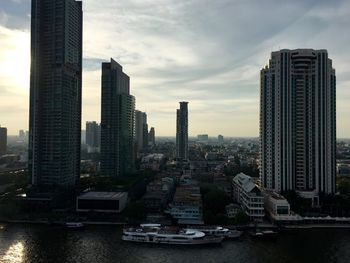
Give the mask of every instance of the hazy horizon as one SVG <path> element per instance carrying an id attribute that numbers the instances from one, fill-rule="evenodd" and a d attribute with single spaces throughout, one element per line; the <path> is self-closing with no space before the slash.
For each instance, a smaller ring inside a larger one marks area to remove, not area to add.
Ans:
<path id="1" fill-rule="evenodd" d="M 102 61 L 109 61 L 111 57 L 123 66 L 124 72 L 131 77 L 131 94 L 136 97 L 136 109 L 147 112 L 149 127 L 155 127 L 156 136 L 170 137 L 175 136 L 176 110 L 179 106 L 179 101 L 189 101 L 189 135 L 206 134 L 213 136 L 221 134 L 227 137 L 259 137 L 260 70 L 269 60 L 271 51 L 287 48 L 291 49 L 302 48 L 327 49 L 336 71 L 337 83 L 337 134 L 339 138 L 350 138 L 350 123 L 347 116 L 350 112 L 350 64 L 350 35 L 346 34 L 350 25 L 350 1 L 291 1 L 287 3 L 275 0 L 263 1 L 210 1 L 190 0 L 186 1 L 158 0 L 117 0 L 105 1 L 83 0 L 84 19 L 83 104 L 82 129 L 87 121 L 100 121 L 100 78 Z M 8 128 L 8 135 L 17 135 L 20 129 L 28 129 L 30 49 L 30 0 L 8 0 L 0 6 L 0 36 L 2 43 L 0 50 L 0 125 Z"/>

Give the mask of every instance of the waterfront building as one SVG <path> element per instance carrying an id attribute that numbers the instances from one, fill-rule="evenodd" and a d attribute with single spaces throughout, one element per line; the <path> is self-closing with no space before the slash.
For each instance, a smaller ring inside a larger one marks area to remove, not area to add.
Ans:
<path id="1" fill-rule="evenodd" d="M 29 152 L 28 171 L 33 185 L 43 186 L 52 185 L 70 188 L 74 186 L 80 175 L 81 115 L 82 67 L 82 2 L 73 0 L 32 0 L 31 25 L 31 58 L 30 91 L 29 140 Z"/>
<path id="2" fill-rule="evenodd" d="M 147 114 L 144 112 L 142 112 L 138 110 L 136 110 L 135 113 L 135 133 L 136 145 L 138 152 L 142 151 L 147 149 L 148 145 L 148 133 Z"/>
<path id="3" fill-rule="evenodd" d="M 84 193 L 76 198 L 76 212 L 87 212 L 92 213 L 90 212 L 107 213 L 119 213 L 123 211 L 126 205 L 128 198 L 128 192 L 95 192 L 91 191 L 91 192 Z"/>
<path id="4" fill-rule="evenodd" d="M 240 205 L 231 203 L 231 204 L 225 206 L 226 213 L 227 217 L 231 219 L 236 217 L 238 213 L 239 214 L 242 210 L 242 209 Z"/>
<path id="5" fill-rule="evenodd" d="M 180 102 L 180 109 L 177 109 L 177 113 L 176 140 L 176 157 L 181 159 L 184 160 L 188 159 L 188 102 Z"/>
<path id="6" fill-rule="evenodd" d="M 5 155 L 7 151 L 7 128 L 3 127 L 0 126 L 0 156 L 3 155 Z"/>
<path id="7" fill-rule="evenodd" d="M 289 190 L 297 190 L 301 196 L 312 199 L 313 204 L 318 204 L 318 195 L 322 192 L 330 194 L 335 192 L 336 165 L 336 82 L 335 71 L 332 66 L 332 61 L 328 56 L 327 50 L 299 49 L 292 50 L 285 49 L 272 53 L 268 65 L 261 70 L 260 134 L 261 148 L 261 163 L 260 176 L 264 188 L 280 193 Z"/>
<path id="8" fill-rule="evenodd" d="M 89 153 L 93 153 L 100 152 L 100 133 L 101 135 L 100 125 L 95 121 L 87 121 L 86 124 L 86 129 L 85 134 L 86 138 L 85 143 L 86 141 L 87 151 Z"/>
<path id="9" fill-rule="evenodd" d="M 130 93 L 129 81 L 129 76 L 124 73 L 121 65 L 112 59 L 111 61 L 102 63 L 102 84 L 101 107 L 101 174 L 105 176 L 123 176 L 134 171 L 134 164 L 135 160 L 134 151 L 135 123 L 135 98 Z"/>
<path id="10" fill-rule="evenodd" d="M 172 203 L 169 205 L 169 209 L 168 211 L 172 217 L 172 218 L 176 219 L 179 224 L 203 224 L 203 218 L 202 220 L 203 211 L 201 195 L 199 186 L 191 184 L 184 184 L 177 187 Z"/>
<path id="11" fill-rule="evenodd" d="M 264 208 L 264 197 L 259 187 L 253 181 L 251 177 L 243 173 L 238 173 L 232 180 L 232 188 L 233 200 L 242 206 L 243 211 L 248 215 L 251 220 L 256 221 L 262 221 L 265 215 Z"/>
<path id="12" fill-rule="evenodd" d="M 149 141 L 148 143 L 152 146 L 156 145 L 155 144 L 155 128 L 153 127 L 152 126 L 149 132 L 149 135 L 148 139 L 149 137 Z"/>

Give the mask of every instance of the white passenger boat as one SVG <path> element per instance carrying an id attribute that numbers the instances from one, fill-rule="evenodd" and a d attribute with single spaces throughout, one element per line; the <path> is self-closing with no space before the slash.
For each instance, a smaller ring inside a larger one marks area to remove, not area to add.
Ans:
<path id="1" fill-rule="evenodd" d="M 138 227 L 132 227 L 124 228 L 123 231 L 122 240 L 126 241 L 147 243 L 164 244 L 187 245 L 197 245 L 206 244 L 221 243 L 224 237 L 212 236 L 207 235 L 201 231 L 170 226 L 162 226 L 158 224 L 143 224 Z"/>
<path id="2" fill-rule="evenodd" d="M 242 231 L 234 230 L 230 230 L 230 229 L 219 226 L 192 226 L 187 228 L 187 229 L 191 229 L 203 232 L 207 235 L 222 237 L 231 239 L 240 237 L 242 235 Z"/>

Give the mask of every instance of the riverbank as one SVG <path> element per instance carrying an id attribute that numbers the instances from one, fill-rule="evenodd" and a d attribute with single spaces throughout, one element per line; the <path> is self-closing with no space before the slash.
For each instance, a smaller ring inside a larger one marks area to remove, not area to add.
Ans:
<path id="1" fill-rule="evenodd" d="M 239 225 L 235 226 L 231 225 L 225 227 L 232 229 L 256 229 L 256 228 L 263 229 L 277 229 L 296 230 L 319 229 L 350 229 L 350 224 L 312 224 L 294 225 L 290 225 L 278 226 L 270 224 L 262 223 L 264 224 L 259 224 Z M 0 223 L 17 224 L 30 224 L 53 225 L 63 225 L 67 222 L 58 221 L 38 220 L 8 220 L 0 219 Z M 126 222 L 116 222 L 94 221 L 82 221 L 82 224 L 89 225 L 121 226 L 129 224 Z"/>

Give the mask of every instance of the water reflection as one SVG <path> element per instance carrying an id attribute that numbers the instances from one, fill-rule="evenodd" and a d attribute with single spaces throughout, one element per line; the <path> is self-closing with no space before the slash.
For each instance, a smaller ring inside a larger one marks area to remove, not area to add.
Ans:
<path id="1" fill-rule="evenodd" d="M 10 246 L 7 251 L 6 251 L 4 256 L 0 258 L 0 262 L 5 263 L 20 263 L 24 262 L 24 247 L 23 243 L 19 241 L 19 242 L 16 243 Z"/>

